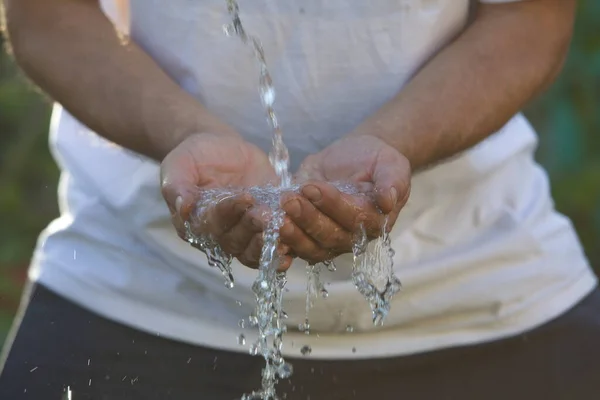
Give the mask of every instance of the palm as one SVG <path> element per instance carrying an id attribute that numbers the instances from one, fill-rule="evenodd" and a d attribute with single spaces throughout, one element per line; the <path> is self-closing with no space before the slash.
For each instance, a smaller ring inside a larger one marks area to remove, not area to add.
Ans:
<path id="1" fill-rule="evenodd" d="M 352 239 L 359 224 L 363 225 L 370 237 L 380 236 L 382 227 L 390 229 L 393 225 L 400 209 L 407 200 L 410 189 L 410 166 L 407 159 L 396 150 L 377 138 L 370 136 L 346 137 L 332 144 L 322 151 L 305 159 L 294 179 L 302 185 L 301 194 L 292 197 L 284 203 L 284 208 L 290 217 L 292 226 L 288 228 L 284 225 L 280 233 L 283 242 L 290 247 L 293 253 L 312 262 L 321 261 L 352 250 Z M 354 195 L 342 192 L 330 183 L 336 181 L 351 183 L 364 195 Z M 388 218 L 382 217 L 382 213 L 388 214 Z"/>
<path id="2" fill-rule="evenodd" d="M 171 212 L 172 221 L 179 235 L 185 239 L 187 231 L 185 221 L 190 222 L 192 231 L 198 234 L 208 234 L 227 252 L 236 257 L 247 266 L 256 266 L 260 257 L 262 246 L 261 241 L 263 226 L 265 222 L 264 208 L 243 188 L 267 185 L 276 181 L 276 175 L 266 154 L 255 146 L 244 141 L 239 136 L 211 134 L 204 133 L 190 136 L 167 156 L 161 165 L 162 192 Z M 235 188 L 241 189 L 237 194 L 218 199 L 206 196 L 205 189 L 218 189 Z M 203 208 L 201 219 L 194 217 L 198 202 L 204 202 L 209 207 Z M 281 257 L 282 267 L 286 268 L 292 262 L 290 257 Z"/>
<path id="3" fill-rule="evenodd" d="M 275 173 L 269 162 L 267 155 L 257 147 L 244 141 L 213 135 L 204 135 L 187 141 L 186 146 L 181 148 L 180 153 L 175 155 L 178 159 L 181 170 L 188 174 L 190 179 L 200 188 L 238 187 L 242 188 L 263 185 L 270 183 L 275 179 Z"/>
<path id="4" fill-rule="evenodd" d="M 353 137 L 338 141 L 317 154 L 307 157 L 296 174 L 296 180 L 301 183 L 310 180 L 319 180 L 328 182 L 343 181 L 357 184 L 359 190 L 366 192 L 371 191 L 378 165 L 387 164 L 397 164 L 402 158 L 397 151 L 380 141 L 364 137 Z"/>

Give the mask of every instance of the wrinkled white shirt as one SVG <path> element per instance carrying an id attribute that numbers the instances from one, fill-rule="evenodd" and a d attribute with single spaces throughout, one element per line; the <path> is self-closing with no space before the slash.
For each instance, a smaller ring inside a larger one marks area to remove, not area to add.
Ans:
<path id="1" fill-rule="evenodd" d="M 351 256 L 337 258 L 337 273 L 323 272 L 330 297 L 317 300 L 309 315 L 313 334 L 308 337 L 294 328 L 304 320 L 306 276 L 304 265 L 298 261 L 290 268 L 284 306 L 290 317 L 283 352 L 299 357 L 302 345 L 312 345 L 312 358 L 354 358 L 399 355 L 492 340 L 516 334 L 549 321 L 574 305 L 597 285 L 570 222 L 554 210 L 545 173 L 533 160 L 537 136 L 523 116 L 517 115 L 502 129 L 477 146 L 451 160 L 414 176 L 412 196 L 391 233 L 396 274 L 403 281 L 403 289 L 395 298 L 383 329 L 372 326 L 370 308 L 350 282 Z M 56 105 L 51 130 L 52 146 L 63 172 L 60 188 L 61 215 L 41 236 L 30 276 L 79 304 L 109 318 L 140 329 L 200 345 L 246 352 L 235 340 L 243 330 L 250 344 L 256 332 L 238 327 L 238 321 L 251 313 L 255 302 L 250 287 L 257 273 L 234 262 L 235 289 L 227 289 L 219 272 L 209 267 L 204 256 L 177 238 L 159 190 L 159 165 L 106 142 Z M 395 95 L 423 64 L 466 27 L 469 0 L 379 0 L 370 2 L 347 0 L 240 0 L 241 16 L 246 29 L 262 40 L 277 91 L 276 107 L 294 167 L 307 155 L 318 151 L 348 132 Z M 235 127 L 250 141 L 268 151 L 271 137 L 258 96 L 256 65 L 251 53 L 235 38 L 226 38 L 221 27 L 229 20 L 224 0 L 133 0 L 102 4 L 120 30 L 127 32 L 180 85 L 216 115 Z M 345 332 L 348 325 L 354 327 L 354 333 Z"/>

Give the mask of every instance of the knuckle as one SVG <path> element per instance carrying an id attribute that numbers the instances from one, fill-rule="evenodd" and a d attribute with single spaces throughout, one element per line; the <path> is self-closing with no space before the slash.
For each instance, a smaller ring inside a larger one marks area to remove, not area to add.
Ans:
<path id="1" fill-rule="evenodd" d="M 304 230 L 308 236 L 309 236 L 318 240 L 318 241 L 325 240 L 326 240 L 327 236 L 326 232 L 324 232 L 323 226 L 319 222 L 315 222 L 307 225 Z"/>
<path id="2" fill-rule="evenodd" d="M 324 237 L 320 238 L 319 243 L 322 247 L 329 249 L 331 249 L 337 247 L 339 243 L 339 238 L 336 237 L 332 235 L 329 235 Z"/>
<path id="3" fill-rule="evenodd" d="M 328 221 L 324 220 L 323 214 L 318 214 L 310 217 L 311 222 L 307 223 L 304 230 L 309 236 L 314 238 L 318 241 L 326 240 L 330 235 L 332 229 L 328 229 Z"/>
<path id="4" fill-rule="evenodd" d="M 340 228 L 339 231 L 329 239 L 326 247 L 335 251 L 338 251 L 338 249 L 351 249 L 352 241 L 351 237 L 344 232 Z"/>

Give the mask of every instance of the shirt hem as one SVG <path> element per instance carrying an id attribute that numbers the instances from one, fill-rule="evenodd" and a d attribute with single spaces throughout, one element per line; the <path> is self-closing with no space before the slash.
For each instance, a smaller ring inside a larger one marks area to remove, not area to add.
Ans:
<path id="1" fill-rule="evenodd" d="M 320 335 L 307 336 L 302 333 L 291 332 L 286 335 L 283 352 L 286 357 L 301 358 L 300 348 L 308 344 L 312 347 L 311 359 L 353 359 L 398 357 L 456 347 L 474 345 L 504 339 L 530 331 L 553 320 L 567 312 L 593 291 L 598 285 L 597 279 L 591 270 L 587 269 L 560 294 L 554 293 L 550 299 L 543 299 L 525 311 L 497 320 L 493 323 L 458 329 L 448 332 L 427 333 L 417 329 L 392 328 L 379 332 Z M 64 298 L 102 317 L 145 332 L 194 345 L 240 353 L 248 352 L 248 348 L 238 344 L 236 338 L 242 331 L 236 327 L 220 327 L 217 321 L 195 321 L 152 307 L 123 296 L 117 292 L 107 293 L 106 289 L 88 285 L 69 275 L 59 273 L 60 268 L 44 265 L 44 270 L 51 269 L 52 273 L 44 273 L 33 264 L 29 274 L 30 280 L 43 285 Z M 254 339 L 252 332 L 244 331 L 248 344 Z M 171 326 L 178 326 L 177 330 L 170 330 Z"/>

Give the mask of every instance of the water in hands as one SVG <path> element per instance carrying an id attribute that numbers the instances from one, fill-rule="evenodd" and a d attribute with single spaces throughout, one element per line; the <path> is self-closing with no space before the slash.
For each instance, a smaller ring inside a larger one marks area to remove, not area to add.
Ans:
<path id="1" fill-rule="evenodd" d="M 258 275 L 252 287 L 256 300 L 255 310 L 248 320 L 250 326 L 258 330 L 258 340 L 250 345 L 250 354 L 263 356 L 266 363 L 262 373 L 261 389 L 242 396 L 243 400 L 259 399 L 278 400 L 275 387 L 279 379 L 289 378 L 293 371 L 292 366 L 284 360 L 282 354 L 283 336 L 287 329 L 285 322 L 287 315 L 282 308 L 283 295 L 286 282 L 286 274 L 280 270 L 279 231 L 284 222 L 285 214 L 281 207 L 282 195 L 289 192 L 300 193 L 300 186 L 292 184 L 292 178 L 289 169 L 289 152 L 283 141 L 283 134 L 274 110 L 275 92 L 267 66 L 264 51 L 258 39 L 246 33 L 239 15 L 239 8 L 236 0 L 225 0 L 232 22 L 224 28 L 226 35 L 236 36 L 251 49 L 259 67 L 259 93 L 270 126 L 273 132 L 272 147 L 269 158 L 279 180 L 278 185 L 259 187 L 206 189 L 197 194 L 200 200 L 190 218 L 185 224 L 187 241 L 206 255 L 210 266 L 218 269 L 222 274 L 227 288 L 234 288 L 234 278 L 231 267 L 233 257 L 222 249 L 216 241 L 203 228 L 206 223 L 207 211 L 216 204 L 244 192 L 249 193 L 259 205 L 265 206 L 266 225 L 263 234 L 263 243 L 258 269 Z M 374 324 L 381 325 L 390 309 L 391 299 L 400 290 L 400 283 L 393 270 L 393 251 L 387 229 L 388 219 L 386 218 L 379 238 L 370 245 L 365 227 L 361 225 L 355 235 L 352 251 L 354 258 L 352 281 L 371 307 Z M 314 300 L 318 297 L 326 298 L 328 294 L 320 278 L 321 268 L 336 269 L 333 259 L 317 264 L 307 264 L 306 321 L 297 328 L 305 333 L 310 334 L 309 312 Z M 353 184 L 345 182 L 334 184 L 341 192 L 356 196 L 368 196 L 359 192 Z M 308 356 L 312 350 L 309 346 L 302 346 L 301 355 Z M 245 336 L 239 335 L 238 343 L 245 344 Z M 347 332 L 353 332 L 352 327 L 348 327 Z"/>

